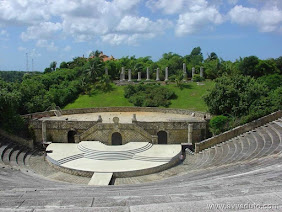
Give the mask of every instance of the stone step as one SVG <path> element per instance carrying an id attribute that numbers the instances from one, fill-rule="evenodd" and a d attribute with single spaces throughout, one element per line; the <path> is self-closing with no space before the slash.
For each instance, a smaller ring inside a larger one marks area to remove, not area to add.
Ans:
<path id="1" fill-rule="evenodd" d="M 15 148 L 15 149 L 11 155 L 10 158 L 10 167 L 11 165 L 14 169 L 15 168 L 19 169 L 20 167 L 18 166 L 17 159 L 18 156 L 21 151 L 21 148 Z"/>
<path id="2" fill-rule="evenodd" d="M 8 148 L 6 148 L 5 152 L 3 154 L 3 158 L 2 158 L 5 165 L 10 165 L 10 157 L 14 150 L 15 150 L 15 146 L 13 145 L 12 145 Z"/>

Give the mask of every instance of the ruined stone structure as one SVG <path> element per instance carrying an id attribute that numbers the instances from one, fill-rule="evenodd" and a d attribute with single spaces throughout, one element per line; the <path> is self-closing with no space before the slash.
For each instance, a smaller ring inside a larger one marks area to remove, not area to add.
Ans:
<path id="1" fill-rule="evenodd" d="M 186 65 L 187 64 L 183 63 L 183 82 L 187 82 L 187 76 Z M 125 80 L 125 69 L 123 66 L 120 73 L 120 82 L 124 82 Z M 169 81 L 169 76 L 168 69 L 170 68 L 166 67 L 165 70 L 165 77 L 164 81 L 166 82 Z M 158 67 L 156 70 L 156 81 L 160 81 L 160 70 Z M 146 81 L 150 81 L 150 72 L 148 67 L 147 66 L 146 73 Z M 132 74 L 131 69 L 128 69 L 128 82 L 131 82 L 132 80 Z M 142 80 L 142 72 L 138 72 L 137 78 L 137 82 L 143 81 Z M 204 77 L 204 71 L 203 67 L 200 67 L 200 76 L 203 77 Z M 195 73 L 195 67 L 193 67 L 192 70 L 192 80 Z M 108 75 L 108 71 L 109 70 L 105 69 L 105 74 Z"/>
<path id="2" fill-rule="evenodd" d="M 127 107 L 116 107 L 112 108 L 100 108 L 80 109 L 66 110 L 62 111 L 62 116 L 58 117 L 49 113 L 41 113 L 38 119 L 38 114 L 32 114 L 30 123 L 34 130 L 36 142 L 48 141 L 64 143 L 73 143 L 75 142 L 96 140 L 108 145 L 112 145 L 114 141 L 113 135 L 118 134 L 121 138 L 121 144 L 125 144 L 131 142 L 149 142 L 155 144 L 172 144 L 189 143 L 193 144 L 201 141 L 206 138 L 206 129 L 208 114 L 197 112 L 198 113 L 180 109 L 143 108 Z"/>

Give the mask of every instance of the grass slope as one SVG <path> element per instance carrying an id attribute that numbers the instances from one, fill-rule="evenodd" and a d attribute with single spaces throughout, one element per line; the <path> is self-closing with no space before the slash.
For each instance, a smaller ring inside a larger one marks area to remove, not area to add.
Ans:
<path id="1" fill-rule="evenodd" d="M 198 111 L 206 111 L 207 107 L 203 101 L 202 96 L 206 94 L 208 89 L 209 89 L 215 84 L 211 81 L 205 81 L 204 84 L 206 85 L 198 85 L 195 83 L 189 83 L 185 84 L 185 88 L 181 90 L 174 84 L 167 85 L 170 89 L 174 91 L 178 98 L 173 100 L 171 100 L 171 104 L 168 108 L 177 108 L 188 109 Z M 135 106 L 129 102 L 124 96 L 124 86 L 119 86 L 113 85 L 113 90 L 109 92 L 105 93 L 98 91 L 90 95 L 80 95 L 74 102 L 67 105 L 64 109 L 82 108 L 101 107 L 127 106 Z"/>

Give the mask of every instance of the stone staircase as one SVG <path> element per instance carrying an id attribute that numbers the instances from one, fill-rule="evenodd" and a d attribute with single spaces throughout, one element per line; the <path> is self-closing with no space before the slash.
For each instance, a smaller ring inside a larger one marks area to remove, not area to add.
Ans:
<path id="1" fill-rule="evenodd" d="M 42 165 L 43 156 L 37 152 L 32 153 L 17 148 L 1 137 L 0 152 L 1 156 L 0 177 L 0 211 L 99 211 L 126 211 L 130 212 L 141 211 L 224 211 L 282 211 L 282 132 L 281 119 L 279 119 L 213 147 L 205 150 L 198 154 L 186 154 L 186 159 L 179 165 L 160 173 L 140 177 L 124 178 L 116 179 L 117 186 L 89 186 L 55 181 L 67 176 Z M 49 178 L 42 178 L 32 172 L 22 172 L 9 166 L 26 167 L 30 170 L 41 170 L 42 175 Z M 10 165 L 5 165 L 8 161 Z M 18 162 L 15 164 L 11 161 Z"/>

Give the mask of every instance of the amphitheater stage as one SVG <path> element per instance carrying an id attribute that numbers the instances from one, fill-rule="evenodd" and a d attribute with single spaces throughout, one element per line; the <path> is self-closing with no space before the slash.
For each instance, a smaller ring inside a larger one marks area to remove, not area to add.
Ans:
<path id="1" fill-rule="evenodd" d="M 181 145 L 154 145 L 148 142 L 131 142 L 124 145 L 114 146 L 108 146 L 98 141 L 83 141 L 77 144 L 52 143 L 47 148 L 47 159 L 50 164 L 62 170 L 62 171 L 77 175 L 86 176 L 93 176 L 91 181 L 92 181 L 94 185 L 101 183 L 94 183 L 99 181 L 100 182 L 103 177 L 110 179 L 101 184 L 108 184 L 111 179 L 110 175 L 117 177 L 129 177 L 149 174 L 161 171 L 172 166 L 178 162 L 181 154 Z"/>

